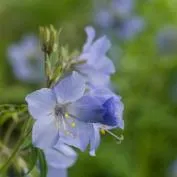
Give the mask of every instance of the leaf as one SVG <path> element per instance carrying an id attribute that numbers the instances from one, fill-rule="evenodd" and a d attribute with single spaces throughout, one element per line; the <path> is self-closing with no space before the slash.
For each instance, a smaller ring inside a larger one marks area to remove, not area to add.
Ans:
<path id="1" fill-rule="evenodd" d="M 38 152 L 39 152 L 37 148 L 33 147 L 31 149 L 32 153 L 31 151 L 31 161 L 30 166 L 28 172 L 23 176 L 26 176 L 31 173 L 31 172 L 34 168 L 36 165 L 38 158 Z"/>
<path id="2" fill-rule="evenodd" d="M 43 151 L 39 149 L 38 150 L 38 154 L 40 166 L 40 177 L 47 177 L 47 170 L 48 172 L 47 165 L 45 155 Z"/>

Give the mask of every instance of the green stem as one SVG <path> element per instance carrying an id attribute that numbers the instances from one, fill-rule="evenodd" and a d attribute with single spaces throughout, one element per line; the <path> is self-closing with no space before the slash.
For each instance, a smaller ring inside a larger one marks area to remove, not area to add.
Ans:
<path id="1" fill-rule="evenodd" d="M 49 70 L 47 63 L 48 57 L 49 57 L 47 53 L 44 53 L 44 55 L 45 67 L 44 65 L 45 69 L 46 81 L 47 88 L 51 87 L 50 86 L 50 80 L 48 74 L 48 68 Z"/>
<path id="2" fill-rule="evenodd" d="M 0 174 L 3 174 L 7 169 L 11 163 L 11 162 L 16 155 L 20 149 L 20 147 L 27 137 L 31 131 L 30 131 L 25 135 L 27 136 L 25 136 L 19 140 L 17 144 L 16 143 L 16 147 L 15 147 L 13 152 L 9 158 L 6 162 L 0 169 Z"/>

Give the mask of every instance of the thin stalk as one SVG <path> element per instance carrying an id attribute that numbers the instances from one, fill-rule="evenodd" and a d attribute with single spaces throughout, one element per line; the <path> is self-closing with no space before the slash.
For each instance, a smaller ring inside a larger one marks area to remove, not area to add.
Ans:
<path id="1" fill-rule="evenodd" d="M 11 162 L 14 158 L 20 149 L 20 147 L 25 140 L 27 136 L 28 136 L 31 131 L 29 131 L 24 137 L 20 139 L 16 145 L 16 147 L 15 147 L 13 152 L 9 158 L 6 162 L 0 169 L 0 173 L 4 173 L 7 169 L 11 163 Z"/>

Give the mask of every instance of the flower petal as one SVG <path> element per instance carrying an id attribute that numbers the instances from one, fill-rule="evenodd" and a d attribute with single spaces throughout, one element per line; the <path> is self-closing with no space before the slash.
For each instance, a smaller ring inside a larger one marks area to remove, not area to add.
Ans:
<path id="1" fill-rule="evenodd" d="M 44 88 L 27 95 L 25 99 L 28 104 L 28 109 L 30 113 L 34 119 L 48 119 L 53 111 L 54 107 L 56 103 L 56 100 L 54 95 L 51 89 L 45 88 Z"/>
<path id="2" fill-rule="evenodd" d="M 68 121 L 66 125 L 67 126 L 66 129 L 68 131 L 60 131 L 60 136 L 59 140 L 57 144 L 64 143 L 68 145 L 73 146 L 80 149 L 82 151 L 84 151 L 87 147 L 88 146 L 91 134 L 91 133 L 93 130 L 93 125 L 91 124 L 82 122 L 75 119 L 69 118 L 66 120 Z M 74 127 L 73 125 L 74 122 Z"/>
<path id="3" fill-rule="evenodd" d="M 99 62 L 98 62 L 96 66 L 98 71 L 105 73 L 106 74 L 110 74 L 115 73 L 115 67 L 113 63 L 109 58 L 105 56 L 106 57 L 102 57 L 104 58 Z"/>
<path id="4" fill-rule="evenodd" d="M 108 87 L 110 82 L 110 76 L 101 72 L 90 65 L 86 64 L 81 65 L 83 66 L 79 66 L 77 67 L 79 72 L 85 77 L 87 84 L 91 85 L 89 86 L 102 87 Z"/>
<path id="5" fill-rule="evenodd" d="M 94 125 L 93 131 L 91 136 L 90 143 L 90 154 L 91 156 L 95 156 L 95 151 L 98 147 L 100 143 L 100 128 L 98 126 Z"/>
<path id="6" fill-rule="evenodd" d="M 50 149 L 52 148 L 48 149 L 47 149 L 44 151 L 46 156 L 46 160 L 49 166 L 55 168 L 67 168 L 73 165 L 77 159 L 77 155 L 75 151 L 70 147 L 66 145 L 62 144 L 59 144 L 54 147 L 56 148 Z"/>
<path id="7" fill-rule="evenodd" d="M 96 60 L 92 60 L 93 62 L 95 62 L 93 61 L 98 62 L 98 60 L 100 60 L 102 56 L 104 56 L 109 49 L 110 49 L 111 45 L 110 41 L 109 40 L 106 36 L 104 36 L 96 40 L 93 44 L 90 49 L 91 54 L 96 57 L 92 57 Z"/>
<path id="8" fill-rule="evenodd" d="M 93 123 L 102 122 L 103 120 L 104 109 L 103 109 L 102 105 L 99 100 L 94 97 L 90 96 L 83 96 L 82 98 L 72 104 L 68 105 L 67 109 L 67 113 L 68 112 L 76 118 L 77 120 L 88 123 Z"/>
<path id="9" fill-rule="evenodd" d="M 67 177 L 67 169 L 65 168 L 55 168 L 48 166 L 48 172 L 47 177 L 58 177 L 56 176 L 63 177 Z"/>
<path id="10" fill-rule="evenodd" d="M 57 127 L 58 126 L 55 126 L 54 118 L 52 121 L 51 119 L 48 121 L 38 120 L 34 123 L 32 131 L 32 140 L 34 145 L 39 148 L 44 149 L 51 147 L 53 147 L 56 143 L 59 137 L 59 131 Z"/>
<path id="11" fill-rule="evenodd" d="M 72 102 L 80 98 L 81 98 L 84 93 L 85 89 L 85 81 L 82 76 L 81 76 L 76 72 L 71 72 L 73 73 L 62 80 L 54 87 L 54 91 L 57 97 L 57 101 L 60 103 L 63 103 Z"/>
<path id="12" fill-rule="evenodd" d="M 87 38 L 86 42 L 83 47 L 83 52 L 87 52 L 90 48 L 93 41 L 95 37 L 95 31 L 93 27 L 89 26 L 85 28 L 85 31 L 87 35 Z"/>

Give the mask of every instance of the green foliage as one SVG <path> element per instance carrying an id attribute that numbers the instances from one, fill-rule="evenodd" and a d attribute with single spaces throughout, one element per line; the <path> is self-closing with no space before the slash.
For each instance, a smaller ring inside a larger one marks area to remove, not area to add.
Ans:
<path id="1" fill-rule="evenodd" d="M 137 10 L 145 19 L 146 24 L 145 31 L 134 39 L 120 44 L 118 40 L 114 38 L 113 42 L 115 57 L 118 67 L 116 75 L 113 78 L 114 85 L 118 93 L 122 96 L 125 107 L 125 111 L 124 115 L 125 123 L 124 141 L 119 145 L 108 135 L 103 136 L 101 145 L 98 150 L 95 158 L 90 157 L 87 153 L 80 153 L 78 163 L 70 169 L 70 176 L 89 177 L 96 177 L 100 176 L 105 177 L 149 177 L 166 176 L 167 170 L 169 166 L 177 157 L 177 137 L 176 133 L 177 127 L 177 96 L 171 92 L 172 87 L 177 83 L 177 56 L 160 56 L 157 51 L 155 36 L 162 27 L 167 24 L 172 24 L 176 26 L 177 20 L 177 2 L 174 0 L 170 1 L 166 0 L 151 0 L 143 1 L 139 0 L 137 6 Z M 42 159 L 43 153 L 37 149 L 31 146 L 31 137 L 23 139 L 33 122 L 28 122 L 30 126 L 24 124 L 24 120 L 29 118 L 26 107 L 24 104 L 24 98 L 26 94 L 39 87 L 39 85 L 27 85 L 16 80 L 8 63 L 6 55 L 7 47 L 13 42 L 20 40 L 21 36 L 32 32 L 37 33 L 39 25 L 45 25 L 52 24 L 58 28 L 62 27 L 61 44 L 70 44 L 72 51 L 76 48 L 80 48 L 85 39 L 83 30 L 84 26 L 90 23 L 92 10 L 91 5 L 91 1 L 75 0 L 56 0 L 52 1 L 42 0 L 11 1 L 1 0 L 0 14 L 0 34 L 1 38 L 0 49 L 0 103 L 16 103 L 13 105 L 0 105 L 0 169 L 10 167 L 16 169 L 18 176 L 23 168 L 27 168 L 30 175 L 33 177 L 39 176 L 38 171 L 35 166 L 37 159 Z M 24 140 L 20 150 L 13 158 L 10 164 L 8 159 L 16 150 L 18 142 Z M 41 161 L 40 166 L 43 172 L 47 170 L 45 162 Z M 118 57 L 118 46 L 123 50 L 122 55 Z M 66 50 L 62 49 L 62 55 L 68 55 Z M 7 166 L 3 167 L 4 161 Z M 15 105 L 20 103 L 19 107 Z M 7 174 L 7 170 L 3 170 Z"/>

